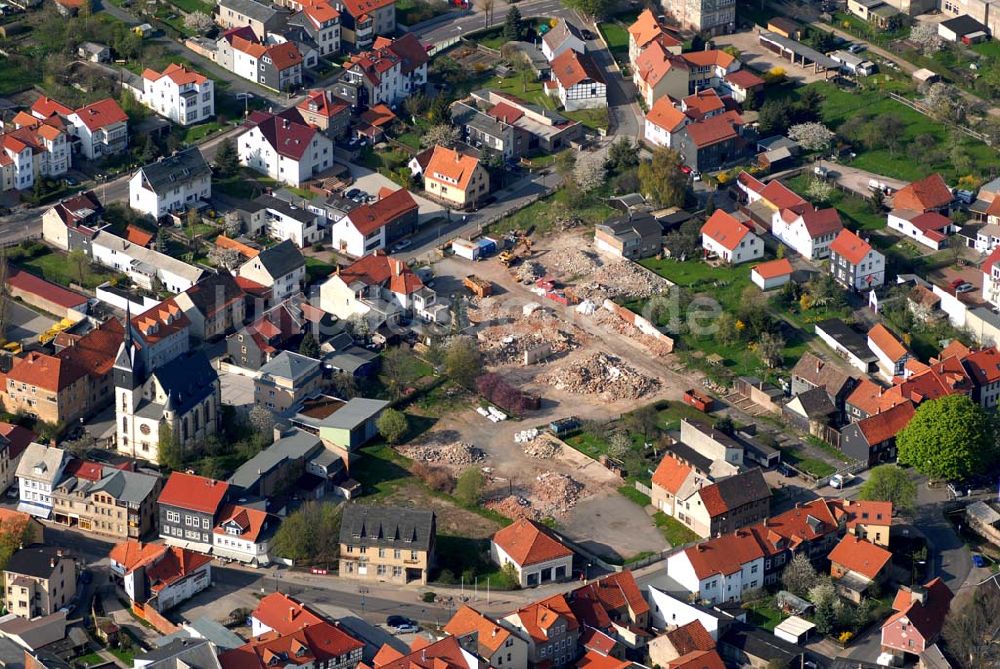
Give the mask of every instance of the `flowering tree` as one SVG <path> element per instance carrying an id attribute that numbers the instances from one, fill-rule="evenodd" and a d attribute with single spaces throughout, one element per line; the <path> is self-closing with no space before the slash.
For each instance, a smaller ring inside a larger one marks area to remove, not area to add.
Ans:
<path id="1" fill-rule="evenodd" d="M 822 151 L 828 148 L 834 137 L 834 133 L 827 128 L 823 124 L 816 122 L 808 122 L 791 126 L 788 132 L 788 136 L 810 151 Z"/>

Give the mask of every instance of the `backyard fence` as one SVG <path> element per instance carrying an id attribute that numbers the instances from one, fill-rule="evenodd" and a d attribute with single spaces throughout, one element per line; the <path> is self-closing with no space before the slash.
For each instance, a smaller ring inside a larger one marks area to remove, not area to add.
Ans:
<path id="1" fill-rule="evenodd" d="M 933 115 L 929 107 L 921 103 L 909 99 L 890 91 L 888 94 L 890 98 L 934 120 L 937 120 L 947 126 L 958 130 L 990 146 L 991 144 L 990 138 L 985 134 L 962 125 L 936 119 Z"/>

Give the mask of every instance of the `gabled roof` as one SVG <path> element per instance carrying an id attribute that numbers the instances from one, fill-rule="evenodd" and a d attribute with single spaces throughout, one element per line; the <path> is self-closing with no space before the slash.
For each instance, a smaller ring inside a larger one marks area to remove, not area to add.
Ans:
<path id="1" fill-rule="evenodd" d="M 456 186 L 464 191 L 468 188 L 472 177 L 480 163 L 478 158 L 460 153 L 452 149 L 436 145 L 424 171 L 424 177 L 447 184 Z"/>
<path id="2" fill-rule="evenodd" d="M 965 368 L 978 386 L 983 386 L 1000 381 L 1000 353 L 995 346 L 966 355 L 962 361 Z"/>
<path id="3" fill-rule="evenodd" d="M 87 191 L 71 197 L 66 198 L 53 205 L 52 209 L 67 226 L 74 226 L 91 221 L 97 217 L 103 212 L 103 208 L 94 191 Z"/>
<path id="4" fill-rule="evenodd" d="M 824 389 L 833 396 L 839 394 L 843 388 L 854 381 L 854 377 L 843 371 L 838 367 L 823 360 L 812 352 L 807 351 L 802 356 L 791 371 L 792 376 L 801 378 L 813 385 Z"/>
<path id="5" fill-rule="evenodd" d="M 868 335 L 870 342 L 874 345 L 891 360 L 898 361 L 908 354 L 907 350 L 891 331 L 889 331 L 883 324 L 878 323 L 869 330 Z"/>
<path id="6" fill-rule="evenodd" d="M 907 209 L 919 212 L 923 212 L 944 207 L 951 203 L 954 198 L 944 179 L 937 173 L 933 173 L 922 179 L 911 183 L 898 191 L 893 198 L 892 205 L 894 209 Z"/>
<path id="7" fill-rule="evenodd" d="M 343 0 L 344 7 L 349 14 L 356 19 L 367 13 L 371 12 L 394 5 L 394 0 Z"/>
<path id="8" fill-rule="evenodd" d="M 854 534 L 846 534 L 830 553 L 828 557 L 831 562 L 862 575 L 870 580 L 874 580 L 882 571 L 892 558 L 892 553 L 868 541 L 859 539 Z"/>
<path id="9" fill-rule="evenodd" d="M 270 57 L 275 68 L 280 71 L 302 64 L 303 58 L 301 53 L 294 42 L 289 41 L 270 46 L 266 48 L 266 54 Z"/>
<path id="10" fill-rule="evenodd" d="M 696 619 L 665 634 L 679 655 L 684 655 L 697 651 L 706 651 L 713 650 L 717 645 L 700 620 Z"/>
<path id="11" fill-rule="evenodd" d="M 284 634 L 268 632 L 253 639 L 243 646 L 222 653 L 218 658 L 223 669 L 267 669 L 278 666 L 287 668 L 300 665 L 321 666 L 342 662 L 341 658 L 364 647 L 363 643 L 349 635 L 338 625 L 324 621 Z"/>
<path id="12" fill-rule="evenodd" d="M 806 229 L 811 238 L 821 237 L 842 230 L 843 226 L 837 210 L 832 208 L 822 209 L 807 208 L 799 213 Z"/>
<path id="13" fill-rule="evenodd" d="M 882 443 L 895 437 L 909 422 L 915 412 L 913 402 L 905 401 L 878 414 L 874 414 L 860 421 L 856 424 L 870 446 Z"/>
<path id="14" fill-rule="evenodd" d="M 681 128 L 688 120 L 687 116 L 681 111 L 675 107 L 668 96 L 664 96 L 656 100 L 646 116 L 647 121 L 669 132 L 673 132 Z"/>
<path id="15" fill-rule="evenodd" d="M 729 250 L 736 249 L 745 236 L 752 233 L 749 227 L 740 222 L 730 214 L 718 208 L 709 218 L 702 227 L 700 232 Z"/>
<path id="16" fill-rule="evenodd" d="M 85 296 L 48 281 L 29 272 L 11 267 L 7 279 L 8 286 L 23 292 L 42 297 L 47 301 L 67 309 L 75 309 L 80 307 L 88 300 Z"/>
<path id="17" fill-rule="evenodd" d="M 31 109 L 32 113 L 43 118 L 47 118 L 55 114 L 63 116 L 68 116 L 72 114 L 73 110 L 53 99 L 43 95 L 32 104 Z"/>
<path id="18" fill-rule="evenodd" d="M 555 24 L 543 37 L 543 41 L 550 49 L 555 50 L 559 48 L 568 38 L 574 37 L 582 42 L 586 41 L 577 27 L 565 19 L 558 19 Z"/>
<path id="19" fill-rule="evenodd" d="M 482 613 L 467 605 L 462 605 L 443 629 L 445 633 L 457 637 L 462 637 L 476 631 L 480 655 L 488 657 L 501 648 L 512 635 L 511 631 L 496 622 Z"/>
<path id="20" fill-rule="evenodd" d="M 11 462 L 19 457 L 26 449 L 30 444 L 38 439 L 38 435 L 26 428 L 22 426 L 5 422 L 0 422 L 0 436 L 8 442 L 7 449 L 7 456 Z"/>
<path id="21" fill-rule="evenodd" d="M 158 504 L 173 506 L 214 515 L 218 510 L 229 488 L 228 483 L 200 476 L 175 471 L 171 474 L 158 499 Z"/>
<path id="22" fill-rule="evenodd" d="M 174 63 L 166 67 L 162 73 L 158 72 L 149 68 L 145 69 L 142 75 L 143 78 L 154 82 L 164 77 L 169 79 L 179 86 L 183 85 L 192 84 L 200 85 L 205 83 L 209 80 L 204 75 L 189 69 L 182 65 Z"/>
<path id="23" fill-rule="evenodd" d="M 305 265 L 305 260 L 300 251 L 291 240 L 286 239 L 278 244 L 268 248 L 259 253 L 254 260 L 259 261 L 271 277 L 276 279 L 291 273 L 297 270 Z"/>
<path id="24" fill-rule="evenodd" d="M 350 105 L 346 102 L 334 97 L 327 91 L 320 89 L 309 90 L 304 99 L 296 107 L 303 111 L 314 113 L 329 119 L 346 110 Z"/>
<path id="25" fill-rule="evenodd" d="M 533 639 L 540 643 L 544 643 L 547 639 L 547 631 L 561 619 L 566 622 L 567 631 L 572 631 L 580 628 L 580 624 L 571 609 L 564 595 L 558 594 L 545 599 L 534 602 L 520 609 L 514 614 L 520 622 L 525 632 Z"/>
<path id="26" fill-rule="evenodd" d="M 756 273 L 764 279 L 768 279 L 791 275 L 793 271 L 793 267 L 787 258 L 782 258 L 756 265 L 753 269 Z"/>
<path id="27" fill-rule="evenodd" d="M 707 511 L 711 517 L 719 516 L 730 512 L 742 506 L 771 498 L 771 492 L 759 467 L 721 480 L 713 484 L 701 488 L 698 493 Z"/>
<path id="28" fill-rule="evenodd" d="M 15 360 L 13 366 L 7 374 L 7 378 L 15 382 L 57 393 L 65 390 L 87 373 L 86 371 L 71 361 L 58 357 L 47 355 L 38 351 L 31 351 L 25 357 Z"/>
<path id="29" fill-rule="evenodd" d="M 495 533 L 492 539 L 493 544 L 500 548 L 515 562 L 521 567 L 538 564 L 561 558 L 572 557 L 573 552 L 556 539 L 541 525 L 525 518 L 520 518 L 510 525 L 499 530 Z"/>
<path id="30" fill-rule="evenodd" d="M 838 509 L 832 501 L 821 498 L 807 503 L 797 505 L 785 512 L 772 517 L 751 529 L 769 545 L 771 549 L 782 549 L 789 548 L 793 550 L 803 543 L 816 540 L 839 531 L 838 518 Z"/>
<path id="31" fill-rule="evenodd" d="M 262 538 L 265 531 L 271 529 L 268 524 L 274 526 L 277 522 L 277 518 L 264 511 L 240 505 L 230 505 L 223 506 L 219 514 L 219 519 L 213 531 L 216 534 L 227 535 L 227 527 L 232 525 L 240 529 L 239 539 L 256 543 Z"/>
<path id="32" fill-rule="evenodd" d="M 725 665 L 721 657 L 716 650 L 707 650 L 709 651 L 696 650 L 668 662 L 667 669 L 725 669 Z"/>
<path id="33" fill-rule="evenodd" d="M 861 263 L 872 249 L 871 245 L 853 232 L 847 229 L 842 229 L 838 235 L 830 245 L 830 252 L 835 253 L 853 265 L 857 265 Z"/>
<path id="34" fill-rule="evenodd" d="M 865 413 L 872 415 L 878 414 L 907 401 L 897 392 L 890 392 L 881 386 L 867 378 L 862 378 L 858 385 L 847 398 L 847 403 L 856 407 Z"/>
<path id="35" fill-rule="evenodd" d="M 128 118 L 126 114 L 114 99 L 108 98 L 77 109 L 74 112 L 85 126 L 92 132 L 118 123 L 127 122 Z"/>
<path id="36" fill-rule="evenodd" d="M 677 495 L 684 483 L 693 472 L 692 468 L 675 457 L 668 452 L 661 460 L 652 476 L 652 483 L 673 495 Z"/>
<path id="37" fill-rule="evenodd" d="M 265 140 L 276 152 L 285 157 L 298 161 L 304 156 L 317 130 L 310 126 L 285 117 L 261 111 L 253 111 L 245 124 L 248 128 L 258 128 Z"/>
<path id="38" fill-rule="evenodd" d="M 700 149 L 725 141 L 732 140 L 738 138 L 737 126 L 742 124 L 742 119 L 737 112 L 732 111 L 688 124 L 685 129 L 694 145 Z"/>
<path id="39" fill-rule="evenodd" d="M 585 54 L 580 54 L 572 49 L 568 49 L 551 61 L 552 76 L 558 81 L 561 87 L 568 90 L 574 86 L 587 82 L 604 83 L 603 75 L 598 67 L 591 57 Z"/>
<path id="40" fill-rule="evenodd" d="M 920 634 L 926 642 L 930 643 L 940 634 L 954 595 L 945 583 L 938 577 L 920 587 L 909 588 L 902 585 L 893 601 L 893 609 L 897 612 L 888 618 L 883 625 L 883 629 L 905 618 Z"/>
<path id="41" fill-rule="evenodd" d="M 608 628 L 612 620 L 624 625 L 630 620 L 636 619 L 649 612 L 649 607 L 631 571 L 624 570 L 598 579 L 572 591 L 567 598 L 571 608 L 578 621 L 583 625 L 598 628 Z"/>
<path id="42" fill-rule="evenodd" d="M 762 86 L 766 83 L 763 79 L 750 71 L 746 69 L 741 69 L 725 75 L 725 80 L 730 84 L 734 86 L 745 90 Z"/>
<path id="43" fill-rule="evenodd" d="M 687 52 L 680 55 L 688 63 L 696 67 L 704 67 L 711 66 L 727 68 L 735 62 L 736 58 L 724 50 L 711 49 Z"/>
<path id="44" fill-rule="evenodd" d="M 725 104 L 714 89 L 708 88 L 697 92 L 684 98 L 682 102 L 686 115 L 696 120 L 715 112 L 719 112 L 725 109 Z"/>
<path id="45" fill-rule="evenodd" d="M 634 23 L 629 26 L 628 31 L 637 46 L 641 49 L 654 39 L 664 32 L 662 28 L 651 10 L 647 6 L 639 15 Z"/>
<path id="46" fill-rule="evenodd" d="M 384 250 L 380 250 L 363 257 L 354 263 L 334 274 L 349 286 L 358 282 L 368 286 L 378 285 L 386 288 L 392 292 L 402 295 L 408 295 L 419 290 L 423 287 L 423 283 L 410 267 L 401 261 L 385 254 Z"/>
<path id="47" fill-rule="evenodd" d="M 167 191 L 194 180 L 211 176 L 211 169 L 198 147 L 190 147 L 166 157 L 159 158 L 156 162 L 146 165 L 140 169 L 145 180 L 153 191 L 162 195 Z"/>
<path id="48" fill-rule="evenodd" d="M 852 529 L 859 525 L 892 525 L 893 507 L 892 502 L 882 501 L 859 500 L 845 499 L 838 504 L 846 519 L 846 527 Z"/>
<path id="49" fill-rule="evenodd" d="M 340 543 L 361 546 L 404 547 L 414 550 L 428 551 L 434 539 L 436 524 L 434 512 L 430 510 L 382 506 L 375 507 L 356 503 L 349 503 L 344 506 L 340 531 Z"/>
<path id="50" fill-rule="evenodd" d="M 114 364 L 118 350 L 124 338 L 124 326 L 115 318 L 110 318 L 99 326 L 90 331 L 56 354 L 61 359 L 69 361 L 88 373 L 94 378 L 101 378 L 110 372 Z"/>
<path id="51" fill-rule="evenodd" d="M 715 575 L 728 575 L 742 570 L 742 565 L 765 556 L 765 551 L 751 531 L 746 528 L 688 547 L 684 552 L 700 581 Z"/>
<path id="52" fill-rule="evenodd" d="M 369 204 L 363 204 L 353 209 L 347 214 L 347 218 L 361 234 L 367 236 L 379 229 L 388 225 L 404 216 L 411 214 L 418 209 L 418 205 L 408 190 L 401 188 Z"/>
<path id="53" fill-rule="evenodd" d="M 324 618 L 299 601 L 281 592 L 274 592 L 261 599 L 251 616 L 264 625 L 274 630 L 279 634 L 287 634 L 307 626 L 322 622 Z"/>
<path id="54" fill-rule="evenodd" d="M 640 78 L 650 86 L 655 86 L 671 69 L 677 67 L 686 71 L 691 67 L 684 59 L 671 53 L 666 47 L 658 40 L 651 43 L 640 53 L 636 59 L 635 67 Z"/>

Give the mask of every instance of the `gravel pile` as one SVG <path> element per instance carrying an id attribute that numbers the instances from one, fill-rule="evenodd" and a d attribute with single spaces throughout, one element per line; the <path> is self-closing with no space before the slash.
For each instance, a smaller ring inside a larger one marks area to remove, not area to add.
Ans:
<path id="1" fill-rule="evenodd" d="M 449 444 L 439 445 L 432 445 L 428 444 L 404 446 L 399 449 L 403 455 L 417 461 L 432 462 L 453 465 L 469 465 L 484 460 L 486 456 L 485 452 L 465 442 L 454 442 Z"/>
<path id="2" fill-rule="evenodd" d="M 560 249 L 547 254 L 541 259 L 547 271 L 560 276 L 570 278 L 588 275 L 600 268 L 604 264 L 595 252 L 576 249 Z"/>
<path id="3" fill-rule="evenodd" d="M 493 326 L 478 332 L 480 348 L 488 365 L 523 364 L 523 352 L 544 344 L 550 344 L 552 354 L 562 353 L 577 348 L 579 344 L 570 334 L 560 328 L 558 320 L 545 317 L 542 313 L 526 317 L 522 317 L 511 323 Z"/>
<path id="4" fill-rule="evenodd" d="M 489 500 L 484 503 L 484 507 L 512 519 L 522 518 L 537 519 L 538 515 L 529 502 L 525 498 L 515 495 L 511 495 L 505 497 Z"/>
<path id="5" fill-rule="evenodd" d="M 606 299 L 621 297 L 641 299 L 667 292 L 669 285 L 667 281 L 627 260 L 618 260 L 598 268 L 589 281 L 579 286 L 576 291 L 579 296 L 593 301 L 599 305 Z"/>
<path id="6" fill-rule="evenodd" d="M 542 516 L 552 516 L 561 515 L 572 509 L 579 500 L 583 485 L 567 475 L 551 472 L 547 472 L 538 476 L 532 488 L 531 500 L 533 508 Z"/>
<path id="7" fill-rule="evenodd" d="M 545 275 L 545 268 L 537 262 L 532 260 L 526 260 L 519 265 L 515 273 L 516 279 L 520 282 L 534 282 L 541 278 Z"/>
<path id="8" fill-rule="evenodd" d="M 540 436 L 532 440 L 522 444 L 523 452 L 530 457 L 538 459 L 549 459 L 555 456 L 561 448 L 560 444 L 543 436 Z"/>

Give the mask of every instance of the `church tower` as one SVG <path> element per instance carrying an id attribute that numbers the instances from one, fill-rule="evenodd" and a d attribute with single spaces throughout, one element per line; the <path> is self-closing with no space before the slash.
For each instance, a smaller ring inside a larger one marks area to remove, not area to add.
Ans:
<path id="1" fill-rule="evenodd" d="M 120 452 L 127 453 L 135 457 L 134 440 L 135 436 L 134 413 L 142 397 L 145 372 L 141 356 L 137 354 L 137 350 L 133 337 L 130 309 L 127 304 L 124 337 L 114 364 L 113 373 L 115 399 L 117 446 Z"/>

